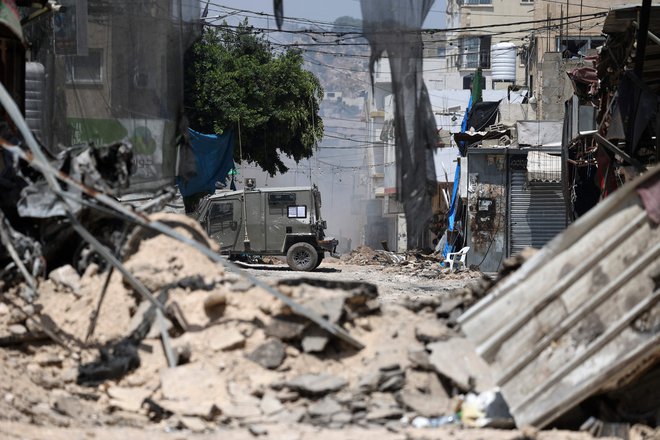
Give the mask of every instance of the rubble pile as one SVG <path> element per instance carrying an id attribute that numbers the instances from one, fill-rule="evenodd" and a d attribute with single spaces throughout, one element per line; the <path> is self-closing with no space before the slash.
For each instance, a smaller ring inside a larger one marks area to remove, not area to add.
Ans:
<path id="1" fill-rule="evenodd" d="M 367 246 L 359 246 L 352 250 L 347 254 L 341 256 L 340 260 L 345 264 L 358 265 L 380 265 L 395 264 L 398 259 L 395 253 L 379 250 L 375 250 Z"/>
<path id="2" fill-rule="evenodd" d="M 441 266 L 442 258 L 436 254 L 424 255 L 416 253 L 402 254 L 381 250 L 374 250 L 367 246 L 359 246 L 359 247 L 344 255 L 339 259 L 343 264 L 350 265 L 376 265 L 383 266 L 383 272 L 387 273 L 398 274 L 403 273 L 407 275 L 430 279 L 475 279 L 483 276 L 478 270 L 464 270 L 456 272 L 452 272 L 447 268 Z"/>
<path id="3" fill-rule="evenodd" d="M 148 303 L 140 299 L 113 273 L 94 333 L 85 345 L 83 341 L 107 273 L 99 273 L 93 265 L 82 277 L 68 266 L 51 273 L 50 279 L 41 283 L 38 299 L 32 304 L 21 303 L 19 287 L 6 292 L 0 312 L 0 330 L 25 338 L 40 331 L 29 323 L 26 313 L 17 311 L 18 305 L 49 323 L 66 340 L 67 349 L 56 345 L 32 346 L 16 357 L 1 349 L 3 374 L 16 380 L 2 381 L 0 410 L 11 419 L 67 426 L 71 423 L 115 424 L 137 426 L 153 423 L 199 431 L 221 427 L 245 427 L 254 432 L 266 432 L 270 424 L 299 422 L 338 428 L 348 425 L 397 425 L 420 416 L 428 418 L 456 414 L 458 402 L 453 395 L 473 390 L 484 391 L 493 384 L 469 343 L 445 323 L 451 323 L 453 311 L 461 308 L 460 298 L 441 300 L 436 297 L 433 309 L 379 304 L 376 286 L 366 283 L 305 279 L 281 280 L 276 288 L 299 304 L 344 328 L 365 346 L 361 351 L 334 337 L 263 290 L 230 273 L 168 237 L 160 236 L 145 238 L 124 264 L 152 291 L 167 295 L 166 304 L 178 310 L 178 321 L 166 321 L 168 339 L 177 360 L 174 368 L 168 368 L 158 319 L 137 343 L 138 365 L 130 365 L 119 378 L 105 376 L 119 345 L 147 321 Z M 190 224 L 179 229 L 191 237 Z M 23 368 L 27 372 L 25 378 L 15 373 Z"/>

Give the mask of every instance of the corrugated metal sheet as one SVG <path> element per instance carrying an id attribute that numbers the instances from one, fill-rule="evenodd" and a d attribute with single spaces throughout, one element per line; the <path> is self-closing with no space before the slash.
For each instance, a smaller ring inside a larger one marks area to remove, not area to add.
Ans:
<path id="1" fill-rule="evenodd" d="M 536 248 L 540 248 L 566 228 L 565 207 L 561 183 L 557 182 L 527 182 L 527 171 L 512 169 L 510 173 L 510 196 L 509 217 L 510 251 L 511 255 L 518 253 L 524 248 L 530 246 Z"/>

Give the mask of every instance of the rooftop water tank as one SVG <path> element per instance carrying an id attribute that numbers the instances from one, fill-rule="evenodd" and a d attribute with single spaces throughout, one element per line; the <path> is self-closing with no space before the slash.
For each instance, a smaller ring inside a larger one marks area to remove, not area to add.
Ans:
<path id="1" fill-rule="evenodd" d="M 516 64 L 516 58 L 517 50 L 515 44 L 508 42 L 496 43 L 491 48 L 491 69 L 492 75 L 491 77 L 493 81 L 500 81 L 515 82 Z"/>

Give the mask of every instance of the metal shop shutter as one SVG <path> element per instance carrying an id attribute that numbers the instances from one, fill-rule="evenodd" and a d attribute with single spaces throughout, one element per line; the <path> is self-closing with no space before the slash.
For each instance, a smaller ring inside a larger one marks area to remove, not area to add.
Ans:
<path id="1" fill-rule="evenodd" d="M 561 182 L 527 182 L 527 170 L 512 170 L 510 175 L 509 224 L 509 231 L 510 255 L 515 255 L 527 246 L 541 248 L 556 235 L 566 228 L 566 213 Z"/>

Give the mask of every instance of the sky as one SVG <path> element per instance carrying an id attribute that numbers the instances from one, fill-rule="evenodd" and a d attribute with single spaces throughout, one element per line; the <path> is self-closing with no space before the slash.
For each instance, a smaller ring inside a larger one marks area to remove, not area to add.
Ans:
<path id="1" fill-rule="evenodd" d="M 317 21 L 332 22 L 340 16 L 349 16 L 357 18 L 361 18 L 360 0 L 284 0 L 284 17 L 304 18 Z M 216 5 L 221 5 L 233 8 L 261 12 L 273 15 L 273 0 L 210 0 L 209 15 L 219 15 Z M 432 28 L 438 28 L 444 26 L 445 14 L 445 0 L 436 0 L 423 27 Z M 249 20 L 258 26 L 266 25 L 267 21 L 252 16 Z M 203 6 L 207 1 L 201 0 Z M 270 24 L 274 26 L 273 19 Z"/>

